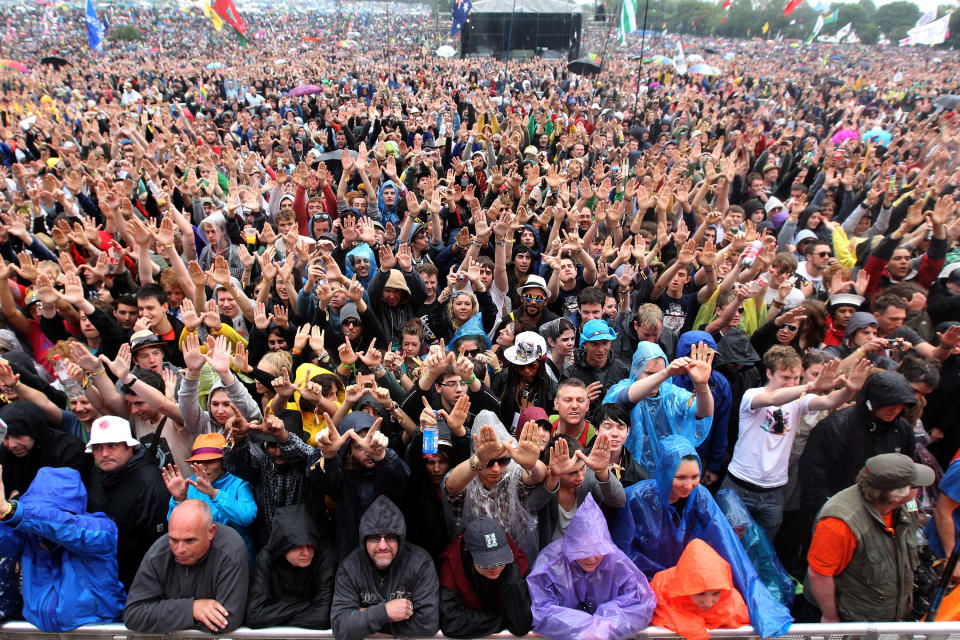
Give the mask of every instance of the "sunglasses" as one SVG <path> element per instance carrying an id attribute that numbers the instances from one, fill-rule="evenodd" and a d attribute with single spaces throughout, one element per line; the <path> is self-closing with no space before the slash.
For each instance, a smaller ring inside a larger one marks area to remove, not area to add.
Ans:
<path id="1" fill-rule="evenodd" d="M 368 543 L 379 544 L 380 541 L 383 541 L 388 544 L 399 543 L 399 536 L 395 535 L 385 534 L 379 535 L 371 535 L 366 537 L 366 542 Z"/>
<path id="2" fill-rule="evenodd" d="M 469 357 L 475 357 L 481 353 L 482 353 L 481 349 L 477 348 L 479 349 L 473 349 L 463 350 L 462 355 Z"/>
<path id="3" fill-rule="evenodd" d="M 832 252 L 817 252 L 816 255 L 820 257 L 831 257 L 833 256 Z"/>
<path id="4" fill-rule="evenodd" d="M 345 320 L 341 323 L 343 327 L 357 326 L 361 326 L 361 324 L 358 320 L 351 318 L 346 320 Z"/>
<path id="5" fill-rule="evenodd" d="M 773 411 L 774 425 L 774 434 L 781 435 L 785 433 L 785 423 L 783 414 L 781 409 L 777 409 Z"/>
<path id="6" fill-rule="evenodd" d="M 784 323 L 783 328 L 790 332 L 797 332 L 799 328 L 798 325 L 789 323 Z"/>
<path id="7" fill-rule="evenodd" d="M 492 468 L 495 463 L 498 464 L 502 468 L 506 467 L 510 463 L 511 459 L 508 455 L 507 457 L 498 458 L 488 461 L 485 468 Z"/>
<path id="8" fill-rule="evenodd" d="M 531 303 L 543 303 L 547 300 L 546 296 L 538 295 L 525 294 L 523 297 L 524 302 Z"/>

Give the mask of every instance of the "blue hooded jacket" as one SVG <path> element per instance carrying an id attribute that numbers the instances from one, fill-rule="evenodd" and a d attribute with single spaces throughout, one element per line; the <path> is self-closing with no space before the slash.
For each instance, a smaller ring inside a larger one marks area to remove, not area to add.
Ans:
<path id="1" fill-rule="evenodd" d="M 716 494 L 715 499 L 722 512 L 736 532 L 761 580 L 776 599 L 787 607 L 791 607 L 795 594 L 795 585 L 778 558 L 771 542 L 763 530 L 753 519 L 737 493 L 730 489 L 721 489 Z"/>
<path id="2" fill-rule="evenodd" d="M 699 459 L 692 444 L 682 436 L 670 435 L 660 442 L 660 464 L 653 479 L 643 481 L 626 488 L 626 505 L 621 509 L 613 531 L 613 540 L 650 580 L 658 572 L 676 565 L 689 541 L 697 537 L 708 543 L 730 564 L 735 585 L 747 604 L 754 629 L 763 638 L 785 635 L 792 621 L 788 609 L 773 597 L 760 579 L 743 546 L 706 487 L 698 485 L 683 503 L 669 504 L 669 497 L 677 468 L 684 457 L 693 455 L 699 466 Z"/>
<path id="3" fill-rule="evenodd" d="M 399 189 L 395 183 L 391 180 L 385 180 L 377 192 L 377 201 L 380 212 L 380 221 L 384 226 L 388 223 L 392 223 L 399 229 L 401 223 L 398 206 L 400 201 Z M 393 187 L 397 194 L 395 202 L 392 209 L 388 209 L 384 203 L 383 198 L 383 190 L 388 187 Z"/>
<path id="4" fill-rule="evenodd" d="M 370 268 L 368 276 L 363 280 L 358 277 L 358 281 L 363 285 L 364 289 L 368 289 L 371 282 L 378 269 L 378 263 L 373 250 L 369 245 L 364 242 L 351 249 L 346 255 L 345 264 L 345 274 L 348 278 L 352 278 L 355 272 L 352 265 L 351 256 L 366 258 L 370 263 Z"/>
<path id="5" fill-rule="evenodd" d="M 706 468 L 716 473 L 721 469 L 726 455 L 728 424 L 732 403 L 732 391 L 729 383 L 723 375 L 713 370 L 709 380 L 709 385 L 714 401 L 714 410 L 711 429 L 707 437 L 697 448 L 697 453 L 705 463 Z M 702 331 L 689 331 L 680 336 L 676 352 L 678 358 L 689 356 L 693 345 L 703 342 L 716 352 L 717 348 L 715 340 L 709 333 Z M 671 380 L 674 385 L 693 392 L 693 381 L 685 374 L 673 376 Z"/>
<path id="6" fill-rule="evenodd" d="M 656 605 L 656 598 L 645 577 L 612 542 L 604 517 L 591 494 L 577 509 L 562 539 L 552 542 L 541 551 L 527 580 L 531 596 L 534 632 L 553 640 L 588 638 L 628 638 L 648 626 Z M 588 574 L 574 561 L 599 555 L 605 556 L 599 566 Z"/>
<path id="7" fill-rule="evenodd" d="M 697 418 L 695 397 L 693 393 L 677 386 L 669 379 L 660 384 L 658 395 L 641 399 L 631 410 L 631 429 L 624 445 L 638 463 L 652 475 L 659 466 L 659 448 L 657 444 L 660 439 L 673 434 L 682 435 L 689 441 L 699 446 L 711 431 L 712 417 Z M 612 385 L 604 399 L 603 403 L 629 403 L 627 392 L 630 385 L 638 379 L 651 360 L 659 358 L 668 363 L 667 357 L 657 343 L 639 342 L 633 357 L 629 378 Z"/>
<path id="8" fill-rule="evenodd" d="M 111 622 L 121 618 L 126 596 L 118 577 L 117 545 L 118 531 L 114 522 L 103 513 L 90 514 L 86 512 L 87 494 L 78 471 L 71 468 L 42 467 L 18 503 L 17 509 L 11 519 L 0 524 L 0 548 L 7 557 L 19 557 L 22 565 L 24 619 L 45 632 L 65 632 L 87 624 Z"/>

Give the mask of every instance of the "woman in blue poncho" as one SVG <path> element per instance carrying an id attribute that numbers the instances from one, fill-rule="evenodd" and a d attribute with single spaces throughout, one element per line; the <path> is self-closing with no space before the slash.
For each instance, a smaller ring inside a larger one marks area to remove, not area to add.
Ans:
<path id="1" fill-rule="evenodd" d="M 634 354 L 630 371 L 630 377 L 612 386 L 603 402 L 622 404 L 630 411 L 632 427 L 624 445 L 638 463 L 651 474 L 658 468 L 659 449 L 656 443 L 668 435 L 681 435 L 698 446 L 710 432 L 713 420 L 713 399 L 708 383 L 711 372 L 712 352 L 703 345 L 698 344 L 691 347 L 691 358 L 680 358 L 669 364 L 663 350 L 656 343 L 640 342 Z M 689 391 L 674 384 L 670 376 L 686 374 L 694 384 L 694 392 Z"/>
<path id="2" fill-rule="evenodd" d="M 676 565 L 690 540 L 700 538 L 709 544 L 730 564 L 735 585 L 748 605 L 751 622 L 759 635 L 766 638 L 784 634 L 792 622 L 788 609 L 774 599 L 761 581 L 740 541 L 707 489 L 700 485 L 700 460 L 693 445 L 683 437 L 673 435 L 660 440 L 659 462 L 654 479 L 643 481 L 626 489 L 626 505 L 621 511 L 614 527 L 613 540 L 650 580 L 658 572 Z"/>

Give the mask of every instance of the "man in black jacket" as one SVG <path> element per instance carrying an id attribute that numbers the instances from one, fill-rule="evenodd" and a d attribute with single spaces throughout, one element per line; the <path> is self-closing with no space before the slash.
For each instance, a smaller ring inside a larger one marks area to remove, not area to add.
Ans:
<path id="1" fill-rule="evenodd" d="M 525 578 L 529 567 L 526 557 L 496 520 L 486 517 L 471 521 L 463 533 L 452 541 L 441 556 L 440 571 L 441 580 L 440 603 L 441 632 L 446 636 L 456 638 L 472 638 L 494 635 L 505 628 L 513 635 L 521 637 L 529 633 L 532 622 L 531 601 Z"/>
<path id="2" fill-rule="evenodd" d="M 88 512 L 103 512 L 115 522 L 118 528 L 118 552 L 119 578 L 129 592 L 141 561 L 152 544 L 166 532 L 168 510 L 170 497 L 153 454 L 132 437 L 128 420 L 115 416 L 103 416 L 93 422 L 86 452 L 92 453 L 97 466 L 88 484 Z"/>
<path id="3" fill-rule="evenodd" d="M 252 576 L 247 611 L 247 625 L 253 628 L 288 626 L 316 629 L 328 629 L 330 625 L 330 610 L 336 566 L 336 555 L 327 543 L 321 540 L 319 533 L 303 504 L 277 509 L 269 544 L 258 554 Z"/>
<path id="4" fill-rule="evenodd" d="M 341 564 L 337 574 L 331 613 L 332 629 L 337 640 L 359 640 L 376 632 L 395 637 L 422 637 L 435 635 L 439 627 L 438 598 L 439 583 L 433 562 L 424 550 L 405 541 L 405 525 L 401 511 L 385 496 L 379 496 L 363 516 L 359 525 L 360 545 Z"/>
<path id="5" fill-rule="evenodd" d="M 812 519 L 830 497 L 855 483 L 857 473 L 871 457 L 885 453 L 900 453 L 914 457 L 915 447 L 912 427 L 902 415 L 905 409 L 914 405 L 916 401 L 913 389 L 903 375 L 893 372 L 879 372 L 869 377 L 857 397 L 856 404 L 837 411 L 818 423 L 811 432 L 803 454 L 800 459 L 800 473 L 803 495 L 803 508 Z"/>

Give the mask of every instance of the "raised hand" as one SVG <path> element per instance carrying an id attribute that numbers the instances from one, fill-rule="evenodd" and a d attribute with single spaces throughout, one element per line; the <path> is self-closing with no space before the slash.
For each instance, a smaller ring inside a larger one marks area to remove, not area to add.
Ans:
<path id="1" fill-rule="evenodd" d="M 275 378 L 271 383 L 274 390 L 281 398 L 290 398 L 295 393 L 296 389 L 290 378 L 289 373 L 286 367 L 283 367 L 281 371 L 281 375 Z"/>
<path id="2" fill-rule="evenodd" d="M 161 470 L 161 476 L 168 490 L 176 502 L 181 502 L 187 498 L 188 485 L 187 481 L 182 475 L 179 468 L 175 465 L 169 464 Z"/>
<path id="3" fill-rule="evenodd" d="M 182 345 L 182 352 L 185 364 L 191 376 L 197 376 L 200 372 L 206 362 L 206 358 L 202 352 L 199 341 L 199 336 L 195 333 L 188 333 Z"/>
<path id="4" fill-rule="evenodd" d="M 512 446 L 512 440 L 505 443 L 504 446 L 506 453 L 526 471 L 530 471 L 535 466 L 540 454 L 540 442 L 539 428 L 535 421 L 528 421 L 523 427 L 520 437 L 515 446 Z"/>
<path id="5" fill-rule="evenodd" d="M 101 366 L 99 359 L 88 351 L 88 349 L 81 343 L 75 341 L 70 343 L 70 356 L 72 360 L 86 371 L 89 372 L 97 371 Z"/>
<path id="6" fill-rule="evenodd" d="M 129 343 L 123 343 L 119 349 L 116 357 L 113 361 L 101 354 L 99 357 L 100 361 L 109 368 L 116 378 L 122 382 L 130 375 L 131 361 L 131 352 Z"/>
<path id="7" fill-rule="evenodd" d="M 584 461 L 588 467 L 598 474 L 601 474 L 607 471 L 610 457 L 610 449 L 609 436 L 605 433 L 599 434 L 594 442 L 593 447 L 589 455 L 580 450 L 575 453 L 575 457 Z"/>
<path id="8" fill-rule="evenodd" d="M 217 374 L 223 377 L 229 370 L 231 358 L 231 353 L 230 344 L 225 336 L 218 336 L 214 341 L 212 350 L 208 348 L 208 352 L 204 355 L 205 360 Z"/>
<path id="9" fill-rule="evenodd" d="M 375 461 L 382 461 L 386 454 L 386 449 L 389 442 L 387 437 L 378 431 L 382 422 L 382 418 L 377 418 L 364 436 L 359 436 L 351 429 L 350 436 L 360 448 L 369 453 Z"/>
<path id="10" fill-rule="evenodd" d="M 351 342 L 349 338 L 345 338 L 345 342 L 338 347 L 338 354 L 341 363 L 347 366 L 354 365 L 359 357 L 354 350 Z"/>
<path id="11" fill-rule="evenodd" d="M 359 354 L 359 358 L 369 369 L 374 369 L 382 363 L 383 355 L 380 351 L 375 348 L 376 338 L 373 338 L 365 353 Z"/>
<path id="12" fill-rule="evenodd" d="M 551 476 L 557 479 L 574 471 L 576 467 L 576 461 L 569 456 L 569 447 L 567 443 L 563 438 L 558 438 L 549 452 L 549 462 L 548 469 Z"/>
<path id="13" fill-rule="evenodd" d="M 236 406 L 231 403 L 231 408 L 234 414 L 227 419 L 225 426 L 225 435 L 228 440 L 232 437 L 245 437 L 250 427 L 249 423 Z"/>
<path id="14" fill-rule="evenodd" d="M 702 342 L 694 345 L 691 350 L 690 359 L 687 369 L 687 373 L 694 385 L 708 384 L 712 370 L 712 362 L 716 353 L 706 344 Z"/>
<path id="15" fill-rule="evenodd" d="M 214 487 L 210 478 L 204 466 L 197 463 L 191 464 L 194 473 L 194 478 L 186 480 L 187 484 L 194 486 L 197 490 L 211 498 L 216 498 L 219 490 Z"/>
<path id="16" fill-rule="evenodd" d="M 499 458 L 504 455 L 503 447 L 499 442 L 494 427 L 490 425 L 482 425 L 473 436 L 475 448 L 475 455 L 477 456 L 480 466 L 485 466 L 490 461 Z"/>

